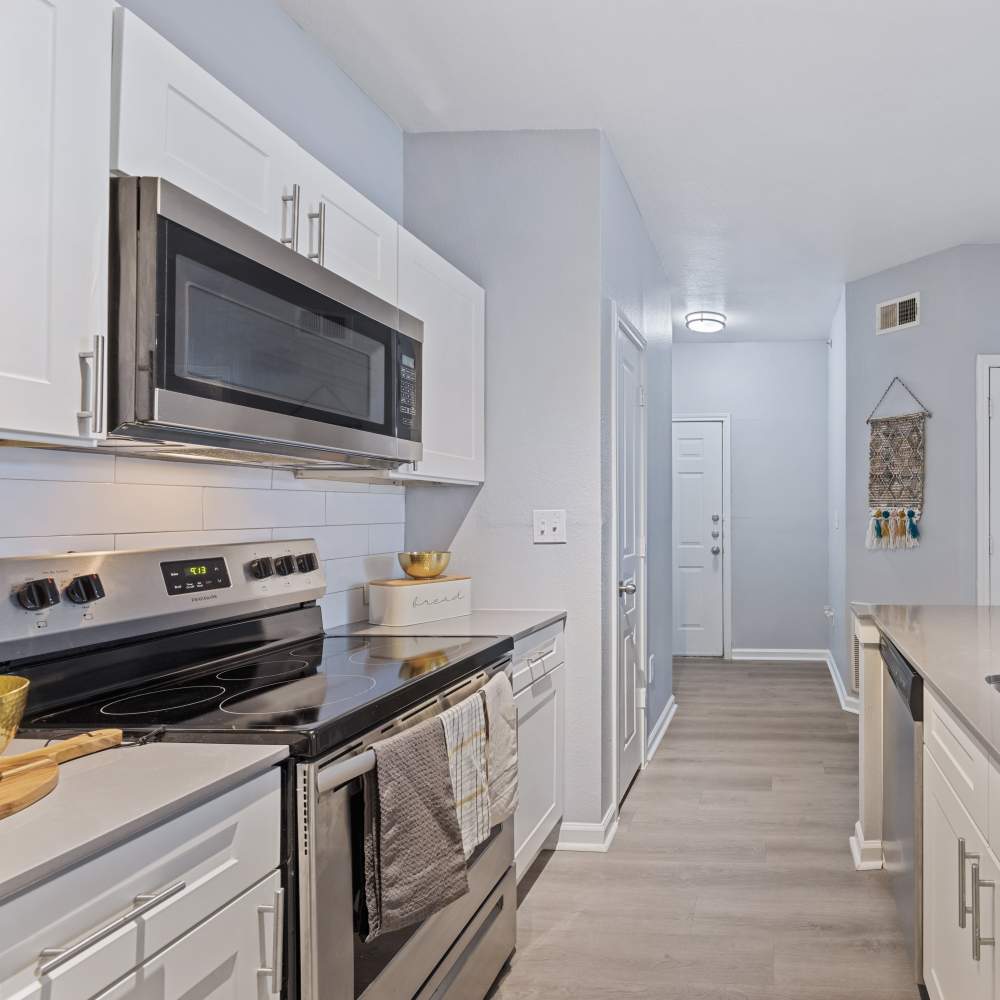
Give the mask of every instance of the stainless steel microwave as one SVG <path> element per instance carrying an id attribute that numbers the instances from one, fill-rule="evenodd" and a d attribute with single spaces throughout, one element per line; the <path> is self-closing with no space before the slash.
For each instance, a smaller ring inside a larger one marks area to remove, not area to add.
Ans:
<path id="1" fill-rule="evenodd" d="M 113 184 L 111 232 L 111 317 L 108 347 L 108 448 L 180 458 L 200 457 L 296 466 L 391 468 L 421 459 L 422 323 L 301 254 L 159 178 L 115 178 Z"/>

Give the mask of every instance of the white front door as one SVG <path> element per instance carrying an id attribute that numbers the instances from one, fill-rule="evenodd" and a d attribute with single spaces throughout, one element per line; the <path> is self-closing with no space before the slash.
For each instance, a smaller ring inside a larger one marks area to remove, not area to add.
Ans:
<path id="1" fill-rule="evenodd" d="M 640 397 L 642 382 L 642 349 L 624 326 L 619 325 L 617 333 L 616 437 L 617 451 L 617 508 L 618 708 L 618 802 L 622 800 L 643 761 L 643 729 L 641 689 L 644 683 L 642 667 L 642 607 L 645 601 L 642 556 L 644 525 L 644 425 Z"/>
<path id="2" fill-rule="evenodd" d="M 699 656 L 724 656 L 723 607 L 724 539 L 723 534 L 723 437 L 721 421 L 678 421 L 673 423 L 673 495 L 674 651 L 676 655 Z"/>
<path id="3" fill-rule="evenodd" d="M 1000 367 L 990 367 L 989 372 L 989 398 L 991 402 L 988 427 L 989 439 L 989 532 L 991 543 L 989 549 L 989 604 L 1000 605 L 1000 422 L 996 419 L 995 411 L 1000 405 Z"/>

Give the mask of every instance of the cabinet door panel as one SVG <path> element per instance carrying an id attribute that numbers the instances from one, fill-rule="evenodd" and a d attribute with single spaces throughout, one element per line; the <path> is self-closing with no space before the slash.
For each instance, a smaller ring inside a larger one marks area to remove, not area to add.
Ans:
<path id="1" fill-rule="evenodd" d="M 449 481 L 482 482 L 484 478 L 484 379 L 485 291 L 408 232 L 399 230 L 399 308 L 424 321 L 423 368 L 423 459 L 414 470 L 414 478 Z"/>
<path id="2" fill-rule="evenodd" d="M 105 334 L 107 318 L 108 159 L 112 8 L 106 0 L 10 0 L 4 6 L 4 28 L 0 35 L 0 131 L 9 146 L 0 161 L 0 184 L 5 192 L 4 237 L 0 242 L 0 288 L 4 311 L 0 376 L 0 431 L 9 436 L 54 435 L 72 437 L 88 436 L 97 428 L 77 415 L 89 405 L 82 397 L 83 381 L 80 352 L 92 350 L 95 336 Z"/>
<path id="3" fill-rule="evenodd" d="M 958 863 L 959 840 L 964 838 L 966 851 L 979 856 L 981 879 L 995 879 L 994 863 L 985 842 L 929 752 L 924 750 L 924 861 L 923 870 L 924 976 L 931 1000 L 992 1000 L 994 993 L 995 947 L 983 947 L 979 962 L 972 958 L 972 917 L 968 914 L 964 928 L 959 926 L 959 886 Z M 984 889 L 981 898 L 982 935 L 992 936 L 995 910 L 994 889 Z M 966 863 L 963 875 L 966 903 L 972 905 L 971 864 Z"/>
<path id="4" fill-rule="evenodd" d="M 320 224 L 319 213 L 321 204 L 325 215 L 322 226 L 323 238 L 323 263 L 325 267 L 393 305 L 397 304 L 397 243 L 398 223 L 321 163 L 315 162 L 303 189 L 303 224 L 308 224 L 308 231 L 303 238 L 303 251 L 313 255 L 319 251 Z"/>
<path id="5" fill-rule="evenodd" d="M 518 880 L 525 874 L 563 815 L 564 667 L 560 665 L 514 696 L 518 719 L 519 804 L 515 816 L 515 866 Z"/>
<path id="6" fill-rule="evenodd" d="M 116 14 L 116 80 L 117 118 L 112 155 L 113 167 L 126 175 L 162 177 L 273 238 L 292 237 L 292 205 L 282 200 L 302 178 L 294 174 L 304 172 L 307 156 L 284 133 L 129 11 L 121 10 Z M 299 207 L 299 223 L 304 221 L 303 208 Z"/>

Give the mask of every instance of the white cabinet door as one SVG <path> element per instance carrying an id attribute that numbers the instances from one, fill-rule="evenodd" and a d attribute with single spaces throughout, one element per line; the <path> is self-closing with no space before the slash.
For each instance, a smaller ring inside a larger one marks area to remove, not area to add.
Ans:
<path id="1" fill-rule="evenodd" d="M 325 267 L 393 305 L 397 304 L 397 243 L 398 225 L 395 220 L 369 201 L 335 173 L 313 159 L 303 185 L 301 197 L 304 229 L 299 249 L 322 262 Z"/>
<path id="2" fill-rule="evenodd" d="M 274 239 L 293 238 L 296 220 L 292 207 L 298 207 L 298 224 L 305 222 L 301 198 L 296 206 L 290 201 L 294 184 L 302 184 L 309 158 L 288 136 L 129 11 L 116 11 L 115 49 L 116 61 L 115 93 L 117 110 L 112 149 L 112 167 L 131 176 L 160 176 Z"/>
<path id="3" fill-rule="evenodd" d="M 112 7 L 107 0 L 7 0 L 3 7 L 3 29 L 0 33 L 0 128 L 6 151 L 0 159 L 0 186 L 4 192 L 3 238 L 0 242 L 0 294 L 4 315 L 0 344 L 0 434 L 6 437 L 91 437 L 101 426 L 77 413 L 89 411 L 97 395 L 93 359 L 80 359 L 107 330 L 108 161 Z"/>
<path id="4" fill-rule="evenodd" d="M 399 307 L 424 322 L 422 405 L 423 460 L 417 463 L 410 478 L 477 483 L 484 481 L 485 426 L 484 369 L 485 291 L 407 231 L 399 229 Z"/>
<path id="5" fill-rule="evenodd" d="M 963 892 L 966 907 L 973 908 L 973 862 L 966 861 L 962 875 L 964 884 L 960 890 L 959 875 L 959 850 L 962 842 L 967 854 L 977 855 L 980 879 L 998 882 L 997 866 L 983 838 L 930 754 L 924 750 L 924 863 L 923 867 L 924 975 L 928 992 L 932 1000 L 993 1000 L 997 948 L 983 945 L 978 960 L 973 957 L 973 913 L 965 913 L 964 928 L 960 926 L 961 896 Z M 996 892 L 994 888 L 982 888 L 980 895 L 979 923 L 983 937 L 994 937 Z"/>
<path id="6" fill-rule="evenodd" d="M 276 956 L 275 948 L 285 946 L 274 934 L 276 906 L 284 905 L 280 895 L 280 875 L 275 872 L 119 982 L 98 995 L 94 1000 L 162 1000 L 188 998 L 203 1000 L 270 1000 L 281 991 L 272 989 L 272 975 L 257 970 L 273 969 Z"/>
<path id="7" fill-rule="evenodd" d="M 517 694 L 514 699 L 518 717 L 518 766 L 519 803 L 515 816 L 515 864 L 518 881 L 526 873 L 562 817 L 564 809 L 564 776 L 565 664 L 560 664 Z"/>

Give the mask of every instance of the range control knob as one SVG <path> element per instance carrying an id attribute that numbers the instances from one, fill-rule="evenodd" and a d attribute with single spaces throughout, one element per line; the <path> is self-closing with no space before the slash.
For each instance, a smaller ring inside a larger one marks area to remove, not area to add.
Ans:
<path id="1" fill-rule="evenodd" d="M 85 604 L 94 602 L 105 597 L 105 590 L 98 574 L 88 574 L 74 578 L 66 588 L 66 596 L 73 602 L 77 604 Z"/>
<path id="2" fill-rule="evenodd" d="M 276 557 L 274 561 L 275 568 L 278 574 L 284 576 L 294 573 L 296 569 L 295 558 L 289 555 Z"/>
<path id="3" fill-rule="evenodd" d="M 265 579 L 271 577 L 274 573 L 274 563 L 270 557 L 261 557 L 251 561 L 248 565 L 248 570 L 251 576 L 257 579 Z"/>
<path id="4" fill-rule="evenodd" d="M 60 603 L 59 590 L 52 578 L 45 578 L 31 581 L 21 586 L 16 593 L 17 600 L 21 607 L 27 610 L 40 610 Z"/>
<path id="5" fill-rule="evenodd" d="M 317 557 L 312 553 L 304 553 L 296 556 L 296 563 L 299 572 L 310 572 L 316 570 L 318 566 Z"/>

